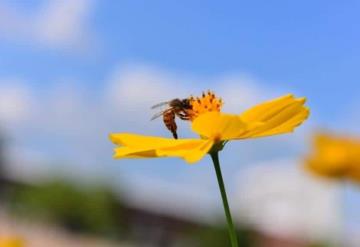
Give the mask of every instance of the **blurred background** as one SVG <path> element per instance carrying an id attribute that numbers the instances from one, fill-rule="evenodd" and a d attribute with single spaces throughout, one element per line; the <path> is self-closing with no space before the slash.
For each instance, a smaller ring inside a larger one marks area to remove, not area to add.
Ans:
<path id="1" fill-rule="evenodd" d="M 209 158 L 190 166 L 178 159 L 112 160 L 113 146 L 108 139 L 109 132 L 130 132 L 171 137 L 161 120 L 148 121 L 154 113 L 149 106 L 177 97 L 184 98 L 211 89 L 224 99 L 226 112 L 239 113 L 257 103 L 289 93 L 307 97 L 311 113 L 310 119 L 292 134 L 267 138 L 229 143 L 221 154 L 223 172 L 231 207 L 236 223 L 241 246 L 279 247 L 336 246 L 360 246 L 360 190 L 356 185 L 322 180 L 309 175 L 301 167 L 305 156 L 309 152 L 312 134 L 320 129 L 360 137 L 359 93 L 360 33 L 358 26 L 360 5 L 358 1 L 335 2 L 327 1 L 206 1 L 177 1 L 23 0 L 0 0 L 0 237 L 21 238 L 26 246 L 36 247 L 51 246 L 229 246 L 225 220 L 215 174 Z M 189 125 L 179 121 L 179 137 L 192 137 Z"/>

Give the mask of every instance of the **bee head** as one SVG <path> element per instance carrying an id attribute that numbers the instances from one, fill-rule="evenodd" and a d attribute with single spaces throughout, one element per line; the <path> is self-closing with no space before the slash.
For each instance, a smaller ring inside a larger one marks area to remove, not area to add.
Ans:
<path id="1" fill-rule="evenodd" d="M 182 109 L 190 109 L 192 108 L 190 102 L 190 100 L 186 98 L 187 99 L 174 99 L 170 102 L 170 106 L 177 109 L 181 110 Z"/>
<path id="2" fill-rule="evenodd" d="M 186 99 L 181 100 L 181 104 L 184 109 L 191 109 L 192 107 L 190 103 L 190 100 L 188 98 L 184 98 Z"/>

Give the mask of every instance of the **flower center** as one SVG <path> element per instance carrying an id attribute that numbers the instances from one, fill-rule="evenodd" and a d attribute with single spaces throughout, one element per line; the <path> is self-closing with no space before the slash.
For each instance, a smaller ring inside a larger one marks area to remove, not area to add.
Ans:
<path id="1" fill-rule="evenodd" d="M 189 98 L 189 102 L 191 106 L 191 109 L 186 110 L 187 114 L 192 122 L 195 118 L 204 113 L 209 112 L 215 111 L 220 112 L 223 104 L 222 99 L 217 97 L 216 96 L 213 92 L 209 91 L 206 94 L 204 91 L 201 97 L 196 97 L 196 98 L 192 96 Z"/>

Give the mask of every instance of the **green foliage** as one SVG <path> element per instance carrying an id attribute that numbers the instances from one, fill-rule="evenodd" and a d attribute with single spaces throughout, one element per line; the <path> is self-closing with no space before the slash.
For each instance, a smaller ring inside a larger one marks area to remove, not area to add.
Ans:
<path id="1" fill-rule="evenodd" d="M 202 228 L 195 232 L 193 236 L 198 244 L 197 247 L 205 247 L 209 246 L 214 247 L 224 247 L 231 246 L 227 227 L 219 225 L 218 226 L 208 227 Z M 240 229 L 237 233 L 238 238 L 239 246 L 246 247 L 250 247 L 254 246 L 254 233 L 248 230 Z M 236 228 L 239 229 L 239 227 Z"/>
<path id="2" fill-rule="evenodd" d="M 334 246 L 329 244 L 323 243 L 316 242 L 318 243 L 313 243 L 308 246 L 309 247 L 334 247 Z"/>
<path id="3" fill-rule="evenodd" d="M 211 246 L 216 247 L 230 246 L 230 242 L 227 230 L 226 228 L 214 227 L 210 227 L 208 228 L 200 230 L 195 236 L 198 238 L 199 247 Z"/>
<path id="4" fill-rule="evenodd" d="M 74 231 L 85 231 L 94 233 L 111 234 L 117 230 L 117 222 L 119 218 L 119 203 L 117 198 L 106 187 L 85 187 L 75 186 L 65 181 L 57 180 L 34 187 L 27 187 L 19 189 L 14 193 L 13 199 L 11 204 L 14 212 L 28 217 L 40 218 L 53 221 L 62 225 Z"/>

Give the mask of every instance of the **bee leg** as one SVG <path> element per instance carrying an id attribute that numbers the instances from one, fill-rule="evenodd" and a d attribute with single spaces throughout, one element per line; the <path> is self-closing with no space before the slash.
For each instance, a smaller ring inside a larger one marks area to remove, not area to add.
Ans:
<path id="1" fill-rule="evenodd" d="M 173 123 L 172 126 L 171 124 L 170 130 L 173 135 L 174 139 L 178 139 L 177 130 L 177 125 L 175 121 L 175 119 Z M 175 114 L 174 117 L 175 118 Z"/>
<path id="2" fill-rule="evenodd" d="M 185 120 L 190 120 L 190 117 L 185 114 L 181 113 L 177 113 L 177 115 L 180 119 Z"/>
<path id="3" fill-rule="evenodd" d="M 190 118 L 186 116 L 181 116 L 180 118 L 180 116 L 178 117 L 182 120 L 190 120 Z"/>

